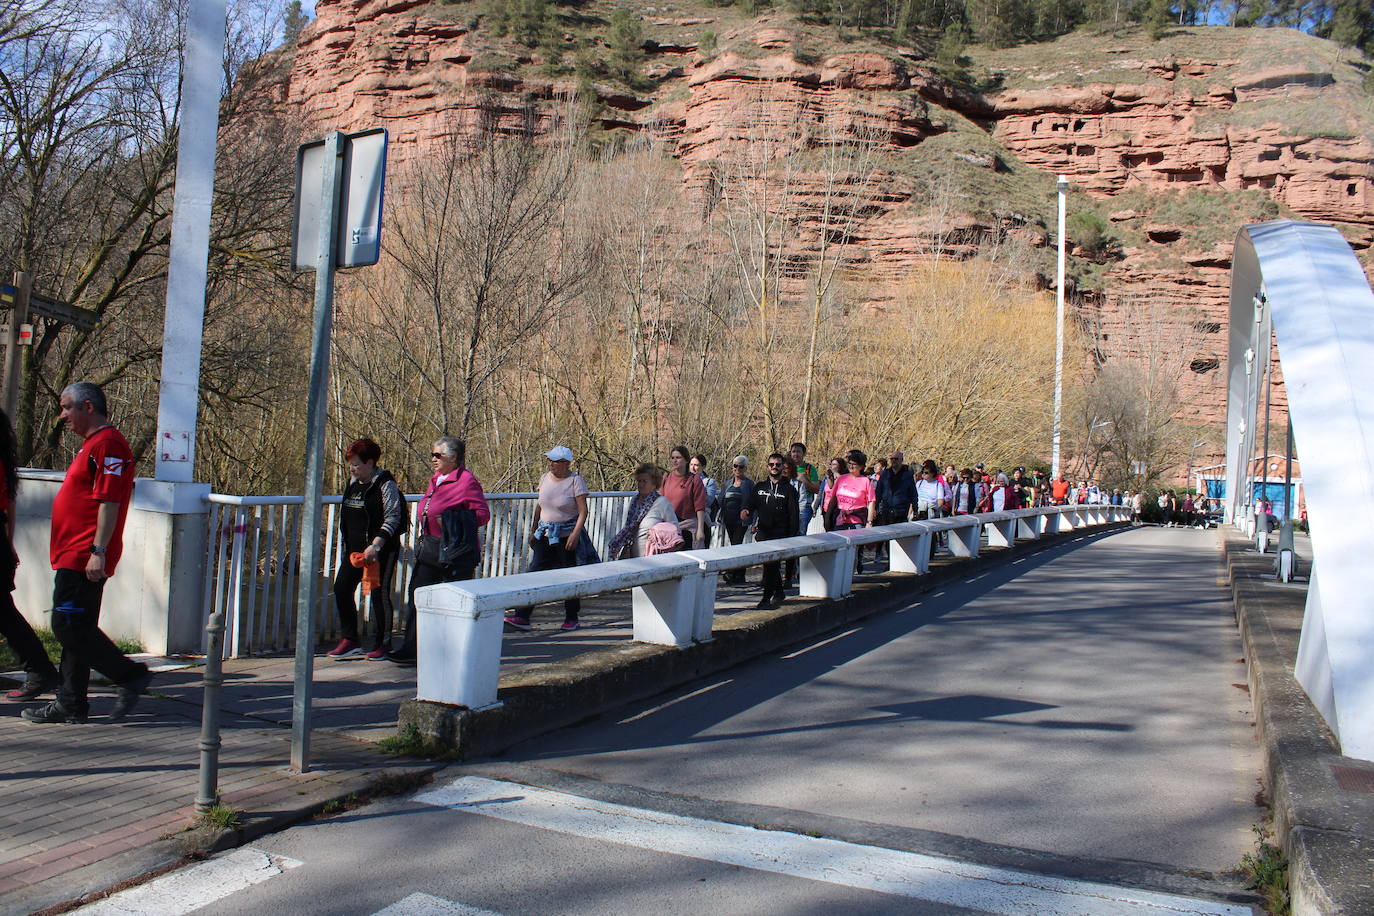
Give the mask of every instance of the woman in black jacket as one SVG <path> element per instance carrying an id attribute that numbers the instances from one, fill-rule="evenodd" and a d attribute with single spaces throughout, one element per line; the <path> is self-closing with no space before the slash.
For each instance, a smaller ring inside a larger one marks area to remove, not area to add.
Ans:
<path id="1" fill-rule="evenodd" d="M 340 659 L 364 655 L 360 640 L 357 608 L 354 596 L 368 566 L 375 570 L 375 585 L 370 593 L 374 633 L 372 648 L 365 657 L 370 660 L 382 659 L 389 649 L 393 610 L 393 587 L 399 549 L 399 537 L 409 528 L 409 512 L 405 499 L 391 473 L 376 466 L 382 450 L 372 439 L 364 438 L 354 441 L 345 454 L 351 473 L 351 479 L 343 495 L 340 523 L 343 549 L 334 583 L 334 592 L 340 619 L 341 641 L 327 656 Z M 361 554 L 362 566 L 354 565 L 353 554 Z"/>

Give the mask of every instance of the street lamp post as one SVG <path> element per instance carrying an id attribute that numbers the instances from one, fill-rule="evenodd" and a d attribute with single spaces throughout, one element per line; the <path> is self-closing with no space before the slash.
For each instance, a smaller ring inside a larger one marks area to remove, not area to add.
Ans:
<path id="1" fill-rule="evenodd" d="M 1061 439 L 1062 393 L 1066 261 L 1066 218 L 1068 179 L 1061 174 L 1057 179 L 1058 207 L 1057 303 L 1056 345 L 1052 443 L 1052 477 L 1057 480 L 1061 470 Z"/>

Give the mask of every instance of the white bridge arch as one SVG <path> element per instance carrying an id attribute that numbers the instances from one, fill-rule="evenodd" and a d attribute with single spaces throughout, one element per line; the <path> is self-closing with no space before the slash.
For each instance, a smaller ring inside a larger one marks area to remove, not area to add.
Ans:
<path id="1" fill-rule="evenodd" d="M 1227 445 L 1227 515 L 1240 525 L 1253 514 L 1247 476 L 1255 450 L 1256 421 L 1271 330 L 1277 340 L 1295 441 L 1300 444 L 1306 502 L 1314 560 L 1297 661 L 1297 679 L 1330 726 L 1345 755 L 1374 761 L 1374 583 L 1370 575 L 1374 559 L 1368 519 L 1374 518 L 1374 294 L 1356 256 L 1340 232 L 1331 226 L 1285 220 L 1249 225 L 1238 233 L 1234 248 L 1229 330 Z"/>

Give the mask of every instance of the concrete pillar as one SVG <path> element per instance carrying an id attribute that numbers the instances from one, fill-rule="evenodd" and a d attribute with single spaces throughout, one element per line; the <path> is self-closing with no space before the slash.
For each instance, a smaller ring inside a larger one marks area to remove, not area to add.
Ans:
<path id="1" fill-rule="evenodd" d="M 815 536 L 833 538 L 836 543 L 836 550 L 799 557 L 799 594 L 803 597 L 834 599 L 845 597 L 852 592 L 854 553 L 853 544 L 846 538 L 834 534 Z"/>
<path id="2" fill-rule="evenodd" d="M 696 587 L 696 607 L 692 631 L 692 638 L 697 644 L 712 641 L 714 609 L 717 593 L 718 577 L 717 573 L 704 570 Z"/>
<path id="3" fill-rule="evenodd" d="M 949 529 L 949 545 L 952 555 L 959 557 L 977 557 L 979 553 L 981 537 L 981 524 Z"/>
<path id="4" fill-rule="evenodd" d="M 698 606 L 698 592 L 706 577 L 699 570 L 684 570 L 681 577 L 637 587 L 633 591 L 633 637 L 636 641 L 681 647 L 690 645 L 697 630 Z"/>
<path id="5" fill-rule="evenodd" d="M 1003 521 L 994 521 L 984 526 L 988 536 L 989 547 L 1010 547 L 1014 545 L 1016 536 L 1015 532 L 1016 520 L 1011 519 Z"/>
<path id="6" fill-rule="evenodd" d="M 416 589 L 417 623 L 417 699 L 478 709 L 496 706 L 499 680 L 504 609 L 476 610 L 471 600 L 459 591 L 458 583 L 445 583 Z"/>
<path id="7" fill-rule="evenodd" d="M 1040 537 L 1043 529 L 1045 516 L 1041 515 L 1025 517 L 1018 517 L 1016 537 L 1026 539 L 1036 539 Z"/>
<path id="8" fill-rule="evenodd" d="M 896 539 L 889 542 L 890 569 L 894 572 L 924 574 L 928 572 L 929 562 L 930 539 L 933 535 L 928 531 L 923 531 L 915 536 Z"/>

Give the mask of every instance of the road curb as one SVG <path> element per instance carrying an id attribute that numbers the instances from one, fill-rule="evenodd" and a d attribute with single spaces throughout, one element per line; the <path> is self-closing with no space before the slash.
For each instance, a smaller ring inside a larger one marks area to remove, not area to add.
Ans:
<path id="1" fill-rule="evenodd" d="M 1129 526 L 1124 522 L 1023 541 L 1012 547 L 982 552 L 977 559 L 943 559 L 924 576 L 888 574 L 879 582 L 857 583 L 853 594 L 845 599 L 804 604 L 792 600 L 778 610 L 741 612 L 718 617 L 711 642 L 681 648 L 635 643 L 589 652 L 563 662 L 553 662 L 532 671 L 502 676 L 500 687 L 501 707 L 477 710 L 414 699 L 401 703 L 398 727 L 403 732 L 412 726 L 428 747 L 463 759 L 498 754 L 518 743 L 738 665 L 774 651 L 838 629 L 940 585 L 1070 541 L 1098 536 Z"/>
<path id="2" fill-rule="evenodd" d="M 1272 557 L 1261 557 L 1235 529 L 1223 529 L 1218 533 L 1245 653 L 1249 683 L 1262 750 L 1262 776 L 1272 804 L 1274 833 L 1289 859 L 1289 880 L 1292 911 L 1296 916 L 1374 913 L 1374 795 L 1341 788 L 1337 774 L 1345 770 L 1363 774 L 1374 784 L 1374 764 L 1340 755 L 1335 739 L 1293 674 L 1306 597 L 1305 591 L 1277 588 L 1263 583 L 1273 580 Z"/>

